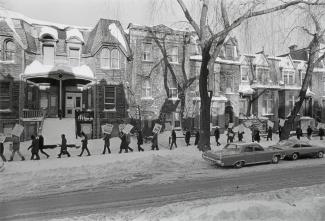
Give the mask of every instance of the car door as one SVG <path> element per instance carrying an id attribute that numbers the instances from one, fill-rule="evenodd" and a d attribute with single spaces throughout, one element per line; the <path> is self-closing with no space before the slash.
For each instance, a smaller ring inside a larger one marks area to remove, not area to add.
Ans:
<path id="1" fill-rule="evenodd" d="M 245 164 L 250 164 L 255 162 L 255 158 L 254 147 L 252 145 L 248 145 L 248 146 L 243 147 L 243 153 L 242 151 L 243 157 L 244 162 L 245 160 Z"/>
<path id="2" fill-rule="evenodd" d="M 317 152 L 316 148 L 313 148 L 312 145 L 308 144 L 301 144 L 300 151 L 299 150 L 300 154 L 300 155 L 307 156 L 307 155 L 311 155 L 315 153 L 317 153 Z"/>
<path id="3" fill-rule="evenodd" d="M 266 162 L 271 160 L 272 158 L 272 153 L 268 151 L 265 151 L 264 148 L 258 145 L 256 145 L 254 146 L 255 158 L 255 162 Z"/>

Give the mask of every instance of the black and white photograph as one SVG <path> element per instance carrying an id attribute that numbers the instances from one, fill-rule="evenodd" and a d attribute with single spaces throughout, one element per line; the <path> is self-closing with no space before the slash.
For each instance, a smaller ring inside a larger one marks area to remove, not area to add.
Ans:
<path id="1" fill-rule="evenodd" d="M 190 221 L 325 221 L 325 0 L 0 0 L 0 221 L 11 221 Z"/>

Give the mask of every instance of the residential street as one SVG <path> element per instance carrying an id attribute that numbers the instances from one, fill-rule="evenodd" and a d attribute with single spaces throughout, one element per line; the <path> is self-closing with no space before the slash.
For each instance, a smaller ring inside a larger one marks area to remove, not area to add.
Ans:
<path id="1" fill-rule="evenodd" d="M 111 213 L 122 210 L 146 208 L 152 206 L 159 206 L 171 203 L 191 200 L 250 193 L 262 192 L 286 188 L 308 186 L 325 183 L 324 165 L 311 165 L 311 166 L 292 168 L 284 168 L 278 167 L 272 170 L 265 171 L 253 171 L 241 176 L 238 174 L 232 176 L 220 178 L 204 178 L 188 180 L 179 180 L 172 183 L 162 184 L 147 184 L 130 187 L 113 188 L 103 185 L 91 189 L 39 197 L 24 198 L 10 201 L 5 201 L 0 203 L 0 220 L 10 220 L 14 219 L 33 220 L 37 219 L 42 220 L 52 218 L 82 215 L 101 212 Z"/>

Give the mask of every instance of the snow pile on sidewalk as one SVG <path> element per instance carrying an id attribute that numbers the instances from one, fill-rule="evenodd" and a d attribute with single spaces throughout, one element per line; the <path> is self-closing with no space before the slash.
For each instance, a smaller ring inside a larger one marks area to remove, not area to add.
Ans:
<path id="1" fill-rule="evenodd" d="M 64 221 L 81 220 L 85 221 L 100 220 L 112 220 L 117 221 L 124 220 L 145 221 L 149 220 L 162 221 L 181 221 L 185 220 L 198 221 L 204 220 L 241 221 L 262 221 L 260 220 L 269 221 L 321 221 L 325 220 L 325 184 L 316 186 L 285 189 L 274 191 L 254 194 L 242 195 L 238 195 L 230 197 L 226 197 L 169 204 L 161 207 L 123 212 L 118 212 L 114 214 L 95 214 L 86 216 L 57 219 L 51 221 Z"/>

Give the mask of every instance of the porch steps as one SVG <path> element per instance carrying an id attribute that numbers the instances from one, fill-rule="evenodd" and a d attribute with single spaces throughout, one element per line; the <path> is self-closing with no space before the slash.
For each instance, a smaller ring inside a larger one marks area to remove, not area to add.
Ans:
<path id="1" fill-rule="evenodd" d="M 75 129 L 75 119 L 73 118 L 64 118 L 61 120 L 58 118 L 45 118 L 42 130 L 42 134 L 44 138 L 44 144 L 48 145 L 57 144 L 61 143 L 61 134 L 65 134 L 67 141 L 68 144 L 76 143 L 77 139 L 76 140 Z"/>

